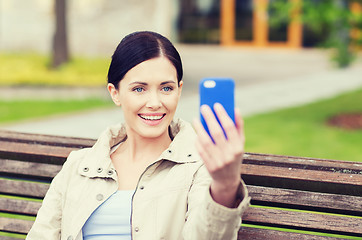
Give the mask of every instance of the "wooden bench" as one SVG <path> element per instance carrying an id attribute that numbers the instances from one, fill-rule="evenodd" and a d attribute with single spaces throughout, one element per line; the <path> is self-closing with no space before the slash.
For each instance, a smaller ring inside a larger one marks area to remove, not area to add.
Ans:
<path id="1" fill-rule="evenodd" d="M 362 163 L 281 156 L 261 154 L 246 153 L 241 174 L 247 184 L 252 200 L 252 205 L 243 216 L 243 223 L 239 232 L 239 239 L 273 239 L 277 240 L 286 239 L 330 239 L 343 238 L 362 239 Z M 90 139 L 84 139 L 39 135 L 0 131 L 0 240 L 8 240 L 23 239 L 31 227 L 46 192 L 52 179 L 60 169 L 71 150 L 92 146 L 95 141 Z M 324 237 L 319 234 L 330 234 Z"/>

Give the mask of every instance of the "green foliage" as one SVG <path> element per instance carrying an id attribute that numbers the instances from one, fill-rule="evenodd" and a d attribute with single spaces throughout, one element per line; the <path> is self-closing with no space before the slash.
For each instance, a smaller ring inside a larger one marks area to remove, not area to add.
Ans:
<path id="1" fill-rule="evenodd" d="M 50 58 L 47 56 L 36 54 L 23 53 L 19 54 L 9 53 L 2 53 L 0 56 L 0 86 L 36 85 L 55 86 L 105 86 L 107 81 L 106 75 L 110 60 L 98 58 L 74 58 L 69 62 L 60 66 L 58 69 L 51 69 L 49 66 L 50 62 Z"/>
<path id="2" fill-rule="evenodd" d="M 349 3 L 356 2 L 362 3 L 361 0 L 307 0 L 295 1 L 275 0 L 270 2 L 270 10 L 275 13 L 271 18 L 270 23 L 275 26 L 287 21 L 302 21 L 304 25 L 308 27 L 317 34 L 320 33 L 326 34 L 325 40 L 323 44 L 324 47 L 333 49 L 333 53 L 332 60 L 336 62 L 339 67 L 346 67 L 350 65 L 354 59 L 356 54 L 352 47 L 362 46 L 362 34 L 355 38 L 351 38 L 350 33 L 352 29 L 357 29 L 362 31 L 362 14 L 353 13 L 349 8 Z M 300 17 L 292 19 L 292 17 L 295 12 L 300 12 Z"/>

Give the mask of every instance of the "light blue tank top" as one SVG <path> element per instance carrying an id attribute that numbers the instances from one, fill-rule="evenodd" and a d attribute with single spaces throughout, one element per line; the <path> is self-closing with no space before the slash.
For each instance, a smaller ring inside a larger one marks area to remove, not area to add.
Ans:
<path id="1" fill-rule="evenodd" d="M 112 195 L 96 209 L 88 219 L 82 229 L 83 237 L 84 240 L 131 240 L 131 226 L 130 219 L 131 215 L 132 197 L 134 190 L 127 191 L 117 191 Z"/>

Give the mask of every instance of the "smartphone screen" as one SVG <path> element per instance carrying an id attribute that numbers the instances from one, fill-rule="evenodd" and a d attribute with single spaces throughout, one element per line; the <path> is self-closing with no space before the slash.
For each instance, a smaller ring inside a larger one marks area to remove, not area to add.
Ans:
<path id="1" fill-rule="evenodd" d="M 215 113 L 213 107 L 215 103 L 220 103 L 225 109 L 230 117 L 235 123 L 234 110 L 234 95 L 235 83 L 233 79 L 229 78 L 205 78 L 200 81 L 199 86 L 200 102 L 200 106 L 205 104 L 209 106 L 214 113 L 217 120 L 221 124 Z M 210 136 L 211 137 L 209 130 L 205 121 L 201 113 L 200 114 L 200 118 L 203 125 L 205 129 Z"/>

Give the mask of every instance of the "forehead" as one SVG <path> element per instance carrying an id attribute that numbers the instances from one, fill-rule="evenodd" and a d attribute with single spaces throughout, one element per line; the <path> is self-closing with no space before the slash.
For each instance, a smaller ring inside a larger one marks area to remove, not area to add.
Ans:
<path id="1" fill-rule="evenodd" d="M 173 81 L 177 81 L 177 73 L 176 69 L 172 63 L 168 59 L 164 57 L 158 57 L 156 58 L 150 59 L 139 64 L 134 67 L 127 72 L 124 78 L 120 83 L 125 83 L 129 84 L 133 82 L 140 82 L 140 81 L 148 83 L 154 82 Z"/>

